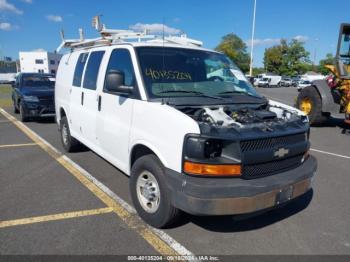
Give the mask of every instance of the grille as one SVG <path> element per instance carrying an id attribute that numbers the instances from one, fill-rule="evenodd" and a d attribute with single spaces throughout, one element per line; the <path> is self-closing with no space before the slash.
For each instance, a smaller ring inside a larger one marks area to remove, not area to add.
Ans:
<path id="1" fill-rule="evenodd" d="M 54 97 L 52 96 L 43 96 L 38 98 L 40 99 L 38 100 L 43 101 L 53 101 L 54 99 Z"/>
<path id="2" fill-rule="evenodd" d="M 293 135 L 280 137 L 270 138 L 261 139 L 255 140 L 251 140 L 241 141 L 240 143 L 242 152 L 255 151 L 265 149 L 273 149 L 273 148 L 285 146 L 305 141 L 305 134 L 303 133 Z"/>
<path id="3" fill-rule="evenodd" d="M 301 161 L 303 157 L 303 155 L 298 155 L 293 157 L 292 157 L 281 160 L 276 160 L 269 162 L 259 164 L 247 165 L 243 166 L 243 172 L 242 178 L 246 179 L 250 179 L 262 177 L 266 176 L 271 175 L 292 169 L 300 165 L 301 165 Z"/>

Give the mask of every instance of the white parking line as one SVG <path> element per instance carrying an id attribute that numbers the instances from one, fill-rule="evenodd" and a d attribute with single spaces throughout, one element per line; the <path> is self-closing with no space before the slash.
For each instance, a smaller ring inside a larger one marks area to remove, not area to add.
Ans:
<path id="1" fill-rule="evenodd" d="M 124 200 L 117 195 L 110 189 L 79 165 L 65 155 L 61 156 L 68 162 L 80 171 L 82 175 L 83 175 L 87 178 L 98 187 L 106 194 L 117 202 L 131 214 L 136 214 L 136 210 Z M 194 257 L 194 254 L 187 249 L 173 238 L 163 231 L 152 227 L 147 225 L 148 228 L 166 243 L 174 250 L 179 254 L 183 256 L 189 256 Z M 43 140 L 47 145 L 52 146 L 48 142 L 43 139 Z"/>
<path id="2" fill-rule="evenodd" d="M 310 150 L 316 152 L 320 153 L 334 156 L 347 159 L 350 159 L 350 156 L 343 155 L 329 152 L 316 149 L 311 148 Z"/>

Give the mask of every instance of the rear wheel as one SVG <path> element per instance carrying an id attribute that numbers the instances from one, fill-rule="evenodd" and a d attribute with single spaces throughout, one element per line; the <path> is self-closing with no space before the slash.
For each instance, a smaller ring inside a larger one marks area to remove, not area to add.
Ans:
<path id="1" fill-rule="evenodd" d="M 73 137 L 71 136 L 67 118 L 65 116 L 61 118 L 60 125 L 61 138 L 62 144 L 64 148 L 67 152 L 73 152 L 78 151 L 81 145 L 79 141 Z"/>
<path id="2" fill-rule="evenodd" d="M 320 124 L 325 123 L 329 119 L 329 115 L 323 114 L 322 111 L 322 101 L 320 96 L 316 89 L 312 86 L 308 86 L 301 90 L 297 98 L 297 103 L 296 107 L 302 111 L 307 115 L 308 115 L 310 122 L 310 124 Z"/>
<path id="3" fill-rule="evenodd" d="M 129 183 L 132 200 L 136 210 L 142 219 L 149 224 L 157 228 L 163 228 L 168 226 L 175 222 L 179 216 L 179 210 L 172 205 L 170 197 L 170 193 L 166 184 L 164 168 L 158 158 L 154 155 L 145 155 L 136 160 L 131 170 L 131 175 Z"/>

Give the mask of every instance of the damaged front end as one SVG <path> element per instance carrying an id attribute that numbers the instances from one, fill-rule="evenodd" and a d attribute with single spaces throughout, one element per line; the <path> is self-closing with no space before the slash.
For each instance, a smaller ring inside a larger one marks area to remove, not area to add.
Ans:
<path id="1" fill-rule="evenodd" d="M 216 172 L 214 176 L 238 176 L 244 179 L 253 179 L 276 174 L 293 169 L 303 164 L 307 158 L 310 145 L 309 140 L 309 129 L 308 118 L 299 111 L 293 108 L 273 101 L 263 104 L 233 104 L 221 106 L 183 106 L 177 108 L 198 122 L 202 134 L 188 134 L 185 139 L 183 154 L 183 172 L 192 175 L 214 175 L 210 171 L 219 166 L 223 172 Z M 204 165 L 204 169 L 187 169 L 187 167 L 195 167 Z M 231 168 L 221 168 L 227 165 Z"/>

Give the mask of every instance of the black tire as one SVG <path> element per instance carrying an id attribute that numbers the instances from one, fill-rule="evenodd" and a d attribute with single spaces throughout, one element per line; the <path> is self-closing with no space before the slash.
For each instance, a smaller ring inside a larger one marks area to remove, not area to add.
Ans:
<path id="1" fill-rule="evenodd" d="M 13 111 L 16 115 L 17 114 L 20 112 L 19 109 L 18 109 L 15 101 L 13 101 Z"/>
<path id="2" fill-rule="evenodd" d="M 73 137 L 71 136 L 68 122 L 67 118 L 65 116 L 61 118 L 60 123 L 61 141 L 65 151 L 70 152 L 74 152 L 79 151 L 79 150 L 81 147 L 81 145 L 79 141 Z"/>
<path id="3" fill-rule="evenodd" d="M 170 196 L 166 182 L 164 168 L 159 159 L 154 155 L 151 154 L 143 156 L 136 160 L 132 167 L 131 171 L 131 175 L 129 183 L 132 201 L 140 217 L 147 223 L 157 228 L 162 228 L 167 227 L 172 224 L 178 219 L 180 215 L 180 211 L 172 205 Z M 151 213 L 146 210 L 142 205 L 138 197 L 137 182 L 140 176 L 145 174 L 143 172 L 148 172 L 152 174 L 156 180 L 158 184 L 160 197 L 159 198 L 159 204 L 155 212 Z"/>
<path id="4" fill-rule="evenodd" d="M 318 125 L 323 124 L 329 120 L 329 114 L 324 114 L 322 111 L 322 101 L 320 96 L 317 90 L 313 86 L 309 86 L 300 90 L 297 100 L 296 107 L 301 110 L 302 110 L 302 101 L 309 100 L 311 104 L 311 110 L 308 114 L 309 120 L 310 120 L 310 124 L 314 125 Z"/>
<path id="5" fill-rule="evenodd" d="M 20 118 L 21 122 L 27 122 L 31 119 L 27 116 L 26 117 L 25 111 L 22 104 L 20 104 L 19 112 L 20 114 Z"/>

